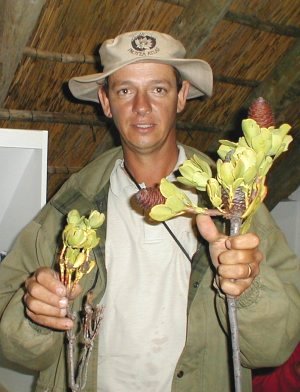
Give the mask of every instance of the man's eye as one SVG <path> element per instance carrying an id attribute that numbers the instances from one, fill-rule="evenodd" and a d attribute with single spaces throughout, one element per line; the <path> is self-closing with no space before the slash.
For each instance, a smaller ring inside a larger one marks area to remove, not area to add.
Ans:
<path id="1" fill-rule="evenodd" d="M 161 87 L 156 87 L 154 90 L 154 92 L 160 95 L 162 95 L 166 93 L 167 91 L 165 88 Z"/>
<path id="2" fill-rule="evenodd" d="M 124 89 L 120 89 L 118 92 L 118 95 L 123 96 L 127 95 L 129 93 L 129 89 L 126 88 L 122 88 Z"/>

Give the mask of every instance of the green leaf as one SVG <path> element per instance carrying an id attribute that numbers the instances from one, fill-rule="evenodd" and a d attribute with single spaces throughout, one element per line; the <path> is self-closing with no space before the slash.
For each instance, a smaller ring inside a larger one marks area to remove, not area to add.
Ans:
<path id="1" fill-rule="evenodd" d="M 80 220 L 81 218 L 79 213 L 78 210 L 74 209 L 70 211 L 69 212 L 67 216 L 67 222 L 70 224 L 76 225 Z"/>
<path id="2" fill-rule="evenodd" d="M 233 174 L 234 170 L 234 168 L 232 162 L 222 162 L 218 160 L 217 164 L 218 178 L 223 185 L 229 186 L 233 183 L 235 179 Z"/>
<path id="3" fill-rule="evenodd" d="M 105 219 L 105 215 L 96 210 L 92 210 L 90 214 L 88 219 L 90 227 L 94 229 L 99 228 L 103 224 Z"/>
<path id="4" fill-rule="evenodd" d="M 100 240 L 99 236 L 98 238 L 95 231 L 93 230 L 95 229 L 92 229 L 87 232 L 87 236 L 86 240 L 82 246 L 84 249 L 88 250 L 92 249 L 96 246 L 97 246 Z"/>
<path id="5" fill-rule="evenodd" d="M 238 147 L 245 147 L 249 148 L 249 145 L 247 143 L 245 138 L 244 137 L 240 137 L 238 143 Z"/>
<path id="6" fill-rule="evenodd" d="M 238 178 L 242 176 L 245 169 L 245 166 L 242 160 L 240 159 L 233 161 L 234 165 L 234 178 Z"/>
<path id="7" fill-rule="evenodd" d="M 257 170 L 256 166 L 250 166 L 244 171 L 243 176 L 244 183 L 249 185 L 253 182 L 256 177 L 257 173 Z"/>
<path id="8" fill-rule="evenodd" d="M 160 187 L 160 191 L 165 198 L 168 198 L 169 196 L 176 195 L 181 195 L 182 193 L 175 185 L 164 178 L 161 180 Z"/>
<path id="9" fill-rule="evenodd" d="M 195 187 L 196 184 L 192 181 L 187 179 L 186 177 L 178 176 L 177 179 L 179 182 L 187 186 L 191 187 Z"/>
<path id="10" fill-rule="evenodd" d="M 187 162 L 181 166 L 179 167 L 179 171 L 184 178 L 192 184 L 194 185 L 193 177 L 196 169 L 195 168 L 195 167 L 191 165 Z"/>
<path id="11" fill-rule="evenodd" d="M 217 208 L 221 208 L 222 205 L 221 188 L 217 180 L 213 178 L 212 178 L 208 180 L 207 187 L 207 191 L 210 199 L 214 207 L 215 206 Z"/>
<path id="12" fill-rule="evenodd" d="M 212 176 L 212 172 L 210 166 L 205 160 L 200 157 L 196 155 L 195 154 L 191 160 L 191 162 L 194 162 L 197 168 L 199 168 L 202 172 L 206 173 L 207 176 L 210 177 Z"/>
<path id="13" fill-rule="evenodd" d="M 234 152 L 235 148 L 229 146 L 225 144 L 221 144 L 217 151 L 217 152 L 219 156 L 223 161 L 225 160 L 227 156 L 231 151 Z"/>
<path id="14" fill-rule="evenodd" d="M 273 159 L 269 156 L 267 156 L 263 162 L 261 164 L 258 171 L 258 175 L 259 177 L 263 177 L 267 174 L 273 163 Z"/>
<path id="15" fill-rule="evenodd" d="M 242 128 L 245 138 L 246 141 L 249 146 L 252 147 L 252 139 L 256 136 L 260 134 L 260 128 L 256 121 L 252 119 L 244 119 L 242 122 Z"/>
<path id="16" fill-rule="evenodd" d="M 73 266 L 74 268 L 78 268 L 85 262 L 86 258 L 86 254 L 82 252 L 77 255 L 79 256 L 77 256 Z"/>
<path id="17" fill-rule="evenodd" d="M 152 208 L 149 214 L 149 215 L 153 220 L 158 221 L 165 221 L 172 218 L 176 216 L 176 214 L 169 208 L 165 205 L 161 204 L 153 207 Z"/>
<path id="18" fill-rule="evenodd" d="M 67 233 L 66 237 L 66 241 L 69 246 L 76 248 L 81 248 L 82 244 L 83 245 L 87 238 L 87 235 L 85 231 L 81 229 L 74 228 L 73 230 L 69 230 Z"/>
<path id="19" fill-rule="evenodd" d="M 291 126 L 288 124 L 285 123 L 283 124 L 279 127 L 278 131 L 282 137 L 286 135 L 287 135 L 287 133 L 291 130 Z"/>
<path id="20" fill-rule="evenodd" d="M 171 211 L 175 213 L 176 214 L 185 210 L 186 204 L 182 201 L 184 200 L 180 199 L 175 195 L 173 196 L 168 197 L 165 203 L 165 206 L 171 209 Z"/>
<path id="21" fill-rule="evenodd" d="M 252 143 L 252 147 L 256 152 L 263 151 L 265 154 L 266 155 L 270 149 L 272 145 L 272 138 L 270 133 L 268 137 L 263 133 L 260 134 L 255 137 L 253 137 L 251 141 Z"/>
<path id="22" fill-rule="evenodd" d="M 232 191 L 235 192 L 237 188 L 243 184 L 244 182 L 244 178 L 238 178 L 233 182 L 232 187 Z"/>
<path id="23" fill-rule="evenodd" d="M 74 263 L 79 253 L 79 249 L 75 249 L 68 247 L 67 247 L 65 255 L 65 260 L 72 264 Z"/>
<path id="24" fill-rule="evenodd" d="M 282 154 L 280 153 L 287 151 L 289 145 L 293 139 L 291 135 L 286 135 L 283 140 L 282 143 L 275 156 L 274 159 L 277 159 L 278 156 Z"/>
<path id="25" fill-rule="evenodd" d="M 237 147 L 237 143 L 235 142 L 233 142 L 229 140 L 222 139 L 218 141 L 220 142 L 219 143 L 225 146 L 230 147 L 229 151 L 230 150 L 235 149 Z"/>
<path id="26" fill-rule="evenodd" d="M 206 189 L 207 182 L 210 177 L 210 176 L 205 173 L 195 172 L 194 176 L 193 178 L 196 185 L 196 188 L 201 191 L 205 191 Z"/>

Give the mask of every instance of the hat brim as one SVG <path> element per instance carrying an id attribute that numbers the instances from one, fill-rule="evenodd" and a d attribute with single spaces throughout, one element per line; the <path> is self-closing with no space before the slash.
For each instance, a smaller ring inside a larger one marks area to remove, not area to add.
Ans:
<path id="1" fill-rule="evenodd" d="M 189 81 L 191 85 L 187 99 L 191 99 L 205 95 L 212 96 L 213 78 L 212 69 L 208 63 L 199 59 L 168 59 L 156 57 L 147 60 L 143 59 L 139 60 L 135 59 L 131 61 L 119 64 L 112 69 L 106 72 L 77 77 L 73 77 L 69 82 L 69 88 L 74 97 L 83 100 L 99 102 L 98 95 L 99 87 L 103 84 L 106 77 L 127 65 L 139 62 L 145 62 L 169 64 L 175 67 L 180 73 L 183 79 Z"/>

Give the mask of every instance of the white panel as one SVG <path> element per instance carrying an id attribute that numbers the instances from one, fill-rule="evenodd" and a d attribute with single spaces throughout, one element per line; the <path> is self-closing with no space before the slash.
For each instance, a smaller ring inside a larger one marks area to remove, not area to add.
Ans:
<path id="1" fill-rule="evenodd" d="M 33 131 L 9 129 L 0 129 L 0 185 L 1 189 L 0 196 L 0 252 L 9 250 L 12 243 L 19 232 L 36 214 L 46 202 L 47 166 L 47 155 L 48 131 Z M 0 383 L 10 392 L 28 392 L 32 391 L 32 385 L 34 381 L 34 374 L 10 363 L 0 356 Z"/>
<path id="2" fill-rule="evenodd" d="M 47 131 L 31 131 L 7 129 L 0 129 L 0 182 L 1 186 L 0 199 L 0 251 L 7 251 L 18 233 L 35 215 L 46 202 L 47 166 Z"/>
<path id="3" fill-rule="evenodd" d="M 29 372 L 24 369 L 13 364 L 0 357 L 0 365 L 1 363 L 0 372 L 0 385 L 2 385 L 10 392 L 31 392 L 34 390 L 34 386 L 35 374 Z"/>
<path id="4" fill-rule="evenodd" d="M 290 195 L 288 199 L 281 202 L 272 210 L 272 214 L 277 224 L 281 229 L 285 235 L 290 246 L 293 251 L 300 257 L 300 187 L 294 193 Z"/>

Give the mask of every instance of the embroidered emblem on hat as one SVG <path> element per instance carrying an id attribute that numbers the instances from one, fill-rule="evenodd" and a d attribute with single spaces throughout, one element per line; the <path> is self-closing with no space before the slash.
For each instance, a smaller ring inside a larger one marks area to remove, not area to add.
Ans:
<path id="1" fill-rule="evenodd" d="M 151 35 L 144 33 L 139 33 L 139 34 L 133 37 L 131 41 L 131 48 L 128 50 L 132 55 L 140 57 L 149 56 L 153 55 L 159 52 L 160 50 L 157 44 L 156 38 Z"/>
<path id="2" fill-rule="evenodd" d="M 153 36 L 147 35 L 142 33 L 134 37 L 131 42 L 133 49 L 137 51 L 141 51 L 152 50 L 156 45 L 156 40 Z"/>

